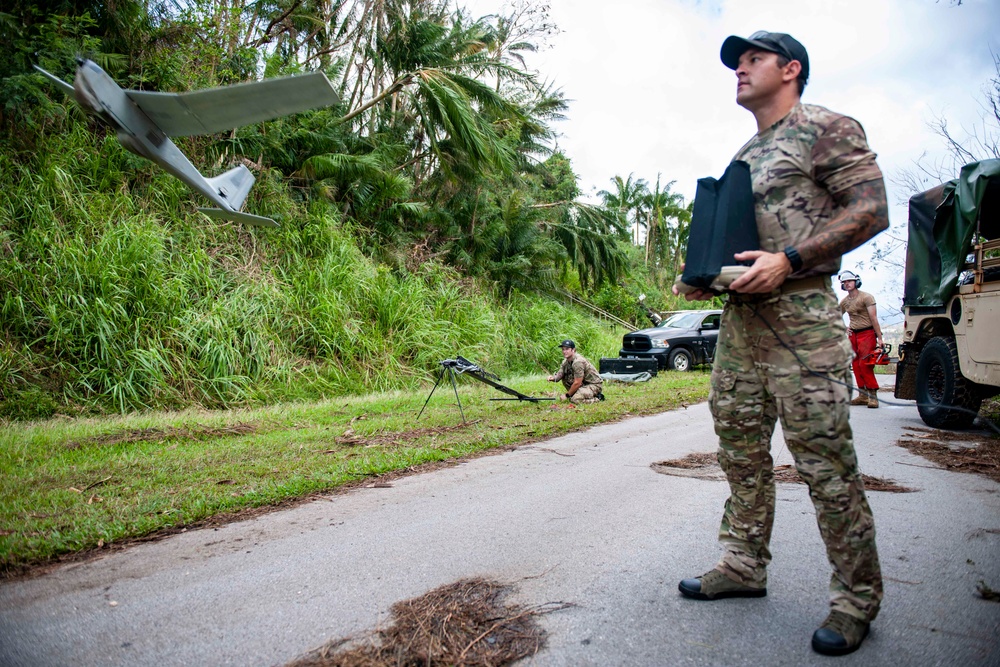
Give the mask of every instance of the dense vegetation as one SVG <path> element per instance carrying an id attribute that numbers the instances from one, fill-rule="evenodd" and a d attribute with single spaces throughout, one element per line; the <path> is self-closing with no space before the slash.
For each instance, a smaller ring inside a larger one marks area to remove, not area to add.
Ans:
<path id="1" fill-rule="evenodd" d="M 601 206 L 581 201 L 569 157 L 553 149 L 553 124 L 568 107 L 561 93 L 528 67 L 524 59 L 553 30 L 541 5 L 519 0 L 499 14 L 476 19 L 444 2 L 425 0 L 249 0 L 173 2 L 17 1 L 0 18 L 0 57 L 0 418 L 39 418 L 62 412 L 263 403 L 413 386 L 428 378 L 440 360 L 460 353 L 502 372 L 536 373 L 559 363 L 553 340 L 573 336 L 591 358 L 616 353 L 620 333 L 548 296 L 563 288 L 581 294 L 622 318 L 641 322 L 636 296 L 643 291 L 660 310 L 678 307 L 666 291 L 681 258 L 690 208 L 666 186 L 616 177 Z M 176 140 L 200 169 L 213 175 L 242 162 L 258 177 L 245 209 L 278 220 L 280 229 L 261 230 L 210 221 L 196 211 L 200 197 L 147 161 L 124 150 L 106 126 L 86 115 L 30 68 L 34 63 L 71 81 L 78 53 L 93 59 L 125 88 L 184 90 L 319 70 L 340 90 L 340 105 L 212 136 Z"/>

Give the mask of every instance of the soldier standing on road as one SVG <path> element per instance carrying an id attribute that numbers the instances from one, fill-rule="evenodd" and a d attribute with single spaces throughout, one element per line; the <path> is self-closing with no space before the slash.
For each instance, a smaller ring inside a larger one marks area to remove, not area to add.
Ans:
<path id="1" fill-rule="evenodd" d="M 724 310 L 708 400 L 720 441 L 718 458 L 731 487 L 719 535 L 725 551 L 716 567 L 701 577 L 680 581 L 681 594 L 699 600 L 765 596 L 775 501 L 773 462 L 769 449 L 775 422 L 780 417 L 787 446 L 808 486 L 833 572 L 830 585 L 831 613 L 813 635 L 812 648 L 822 654 L 841 655 L 859 648 L 877 614 L 883 594 L 874 523 L 857 464 L 849 418 L 849 369 L 851 352 L 829 276 L 838 271 L 841 256 L 888 227 L 884 181 L 860 125 L 851 118 L 799 101 L 809 73 L 808 52 L 788 34 L 757 32 L 748 39 L 732 36 L 724 41 L 720 59 L 737 74 L 737 103 L 755 114 L 758 132 L 734 157 L 750 164 L 757 227 L 762 249 L 737 253 L 735 260 L 754 262 L 747 273 L 732 282 Z M 711 298 L 709 291 L 697 290 L 685 296 L 689 300 Z"/>
<path id="2" fill-rule="evenodd" d="M 560 400 L 567 400 L 575 404 L 581 404 L 592 403 L 604 400 L 602 390 L 603 380 L 592 363 L 576 352 L 575 341 L 567 339 L 559 343 L 565 360 L 555 375 L 548 376 L 548 381 L 553 382 L 561 380 L 566 388 L 566 392 L 560 396 Z"/>
<path id="3" fill-rule="evenodd" d="M 849 317 L 849 338 L 854 354 L 852 365 L 855 381 L 860 396 L 851 401 L 851 405 L 865 405 L 869 408 L 878 408 L 879 404 L 877 396 L 878 384 L 874 371 L 874 364 L 868 363 L 877 348 L 883 346 L 883 337 L 877 317 L 877 309 L 874 295 L 860 291 L 861 280 L 858 275 L 850 271 L 844 271 L 837 277 L 841 282 L 841 288 L 849 293 L 840 303 L 841 313 L 847 313 Z"/>

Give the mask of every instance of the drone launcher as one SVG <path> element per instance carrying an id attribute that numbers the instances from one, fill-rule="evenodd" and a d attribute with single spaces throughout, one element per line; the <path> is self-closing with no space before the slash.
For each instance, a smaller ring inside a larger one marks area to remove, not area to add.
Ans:
<path id="1" fill-rule="evenodd" d="M 535 402 L 556 400 L 548 397 L 531 397 L 501 384 L 498 376 L 483 369 L 476 364 L 459 355 L 454 361 L 450 359 L 441 362 L 442 366 L 446 368 L 450 367 L 457 373 L 461 375 L 468 375 L 515 398 L 494 398 L 489 400 L 513 400 Z"/>

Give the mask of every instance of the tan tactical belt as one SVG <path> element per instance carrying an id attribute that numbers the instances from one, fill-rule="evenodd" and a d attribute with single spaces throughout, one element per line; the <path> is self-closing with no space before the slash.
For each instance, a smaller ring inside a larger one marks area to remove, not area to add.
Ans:
<path id="1" fill-rule="evenodd" d="M 776 292 L 783 294 L 803 291 L 815 289 L 827 289 L 831 288 L 831 280 L 829 276 L 814 276 L 805 278 L 785 281 Z"/>

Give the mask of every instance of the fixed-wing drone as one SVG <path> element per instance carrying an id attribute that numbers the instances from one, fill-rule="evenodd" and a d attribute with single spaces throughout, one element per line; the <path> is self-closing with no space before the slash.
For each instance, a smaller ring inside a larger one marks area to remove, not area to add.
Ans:
<path id="1" fill-rule="evenodd" d="M 68 95 L 72 95 L 84 110 L 99 117 L 116 131 L 118 140 L 127 150 L 154 162 L 210 200 L 219 208 L 198 208 L 201 212 L 212 218 L 236 221 L 252 225 L 278 227 L 273 219 L 240 212 L 243 204 L 255 181 L 253 174 L 244 166 L 240 165 L 214 178 L 205 178 L 168 137 L 211 134 L 316 108 L 336 104 L 339 99 L 330 81 L 320 72 L 182 93 L 170 93 L 124 90 L 93 61 L 78 58 L 78 66 L 73 86 L 35 65 L 37 70 L 53 81 Z"/>

